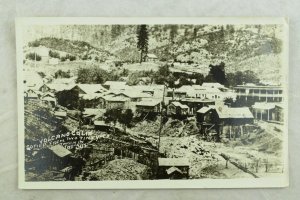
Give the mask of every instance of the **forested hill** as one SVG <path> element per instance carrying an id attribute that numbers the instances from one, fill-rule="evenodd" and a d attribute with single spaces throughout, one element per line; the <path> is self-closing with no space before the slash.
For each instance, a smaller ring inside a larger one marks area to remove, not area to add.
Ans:
<path id="1" fill-rule="evenodd" d="M 199 67 L 206 67 L 210 64 L 216 64 L 222 61 L 225 62 L 228 72 L 239 70 L 242 71 L 251 69 L 259 73 L 263 70 L 267 70 L 265 74 L 273 73 L 279 70 L 281 65 L 279 56 L 281 51 L 281 41 L 278 39 L 282 33 L 281 27 L 270 25 L 266 26 L 258 25 L 248 25 L 242 26 L 224 25 L 220 26 L 200 25 L 196 26 L 192 25 L 148 25 L 149 39 L 149 52 L 156 54 L 161 61 L 175 60 L 179 62 L 196 64 Z M 137 47 L 137 26 L 133 25 L 121 26 L 123 25 L 87 26 L 80 26 L 58 26 L 47 33 L 46 31 L 35 37 L 50 36 L 37 40 L 44 46 L 66 52 L 79 54 L 88 52 L 92 49 L 102 56 L 100 60 L 104 60 L 112 55 L 123 61 L 138 62 L 139 58 L 139 53 Z"/>

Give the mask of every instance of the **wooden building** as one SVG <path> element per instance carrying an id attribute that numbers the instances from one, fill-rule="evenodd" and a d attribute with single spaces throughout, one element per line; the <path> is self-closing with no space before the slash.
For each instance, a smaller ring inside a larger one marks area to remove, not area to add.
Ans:
<path id="1" fill-rule="evenodd" d="M 95 120 L 94 122 L 95 130 L 109 132 L 111 128 L 111 126 L 107 124 L 103 121 L 99 120 Z"/>
<path id="2" fill-rule="evenodd" d="M 195 112 L 205 106 L 214 105 L 215 105 L 215 100 L 207 99 L 191 98 L 184 98 L 179 101 L 181 104 L 186 105 L 190 108 L 189 110 L 189 114 L 193 115 L 197 113 Z"/>
<path id="3" fill-rule="evenodd" d="M 177 116 L 179 117 L 188 116 L 189 112 L 189 107 L 186 105 L 184 105 L 179 102 L 171 102 L 168 106 L 168 115 Z"/>
<path id="4" fill-rule="evenodd" d="M 71 157 L 72 153 L 67 149 L 62 146 L 62 145 L 59 144 L 57 145 L 43 149 L 39 151 L 40 162 L 43 163 L 44 166 L 41 167 L 46 168 L 47 168 L 51 170 L 60 170 L 70 165 L 70 163 L 72 159 Z"/>
<path id="5" fill-rule="evenodd" d="M 141 113 L 156 113 L 160 112 L 161 108 L 161 101 L 159 100 L 154 99 L 151 99 L 142 101 L 136 103 L 136 112 Z"/>
<path id="6" fill-rule="evenodd" d="M 189 178 L 189 174 L 190 164 L 187 158 L 158 158 L 158 178 L 161 179 L 187 179 Z"/>
<path id="7" fill-rule="evenodd" d="M 283 90 L 282 86 L 274 85 L 261 85 L 247 84 L 245 85 L 239 85 L 234 88 L 237 94 L 237 101 L 239 102 L 240 106 L 251 106 L 256 102 L 282 102 L 284 99 Z"/>
<path id="8" fill-rule="evenodd" d="M 147 57 L 144 59 L 148 62 L 154 62 L 158 61 L 158 57 L 156 55 L 152 54 L 148 54 L 144 57 Z"/>
<path id="9" fill-rule="evenodd" d="M 256 102 L 252 107 L 252 111 L 255 118 L 259 120 L 263 120 L 268 121 L 273 120 L 275 108 L 275 104 L 274 103 L 260 102 Z"/>
<path id="10" fill-rule="evenodd" d="M 247 107 L 241 107 L 233 108 L 225 106 L 222 107 L 219 107 L 215 109 L 217 115 L 216 116 L 216 121 L 217 121 L 215 130 L 216 130 L 219 136 L 223 134 L 224 134 L 230 138 L 234 137 L 234 138 L 249 132 L 247 131 L 252 129 L 247 129 L 248 125 L 252 125 L 254 122 L 254 117 L 249 108 Z"/>

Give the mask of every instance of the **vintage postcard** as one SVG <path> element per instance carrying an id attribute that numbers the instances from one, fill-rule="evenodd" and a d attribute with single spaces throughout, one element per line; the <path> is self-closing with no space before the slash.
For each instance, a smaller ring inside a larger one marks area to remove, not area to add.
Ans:
<path id="1" fill-rule="evenodd" d="M 17 67 L 18 79 L 19 187 L 23 189 L 92 189 L 185 188 L 237 188 L 284 187 L 288 186 L 288 23 L 286 18 L 17 18 L 16 23 Z"/>

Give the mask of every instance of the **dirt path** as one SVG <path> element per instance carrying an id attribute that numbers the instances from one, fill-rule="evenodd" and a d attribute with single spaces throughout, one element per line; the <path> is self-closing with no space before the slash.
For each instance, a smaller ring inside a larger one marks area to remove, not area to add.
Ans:
<path id="1" fill-rule="evenodd" d="M 232 164 L 239 169 L 240 169 L 246 173 L 250 174 L 251 175 L 255 178 L 259 178 L 257 175 L 250 171 L 246 168 L 243 166 L 242 166 L 234 161 L 231 160 L 230 157 L 222 153 L 219 155 L 224 158 L 224 159 Z"/>

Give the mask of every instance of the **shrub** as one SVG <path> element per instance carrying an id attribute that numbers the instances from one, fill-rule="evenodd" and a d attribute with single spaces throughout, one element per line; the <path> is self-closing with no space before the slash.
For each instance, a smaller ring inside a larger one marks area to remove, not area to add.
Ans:
<path id="1" fill-rule="evenodd" d="M 49 50 L 51 51 L 49 51 L 49 56 L 53 58 L 58 58 L 59 59 L 60 58 L 60 54 L 58 52 L 54 51 Z"/>
<path id="2" fill-rule="evenodd" d="M 26 59 L 32 60 L 41 61 L 41 56 L 35 53 L 29 53 L 26 55 Z"/>
<path id="3" fill-rule="evenodd" d="M 40 46 L 40 42 L 36 40 L 37 41 L 29 42 L 28 45 L 30 47 L 36 47 Z"/>

